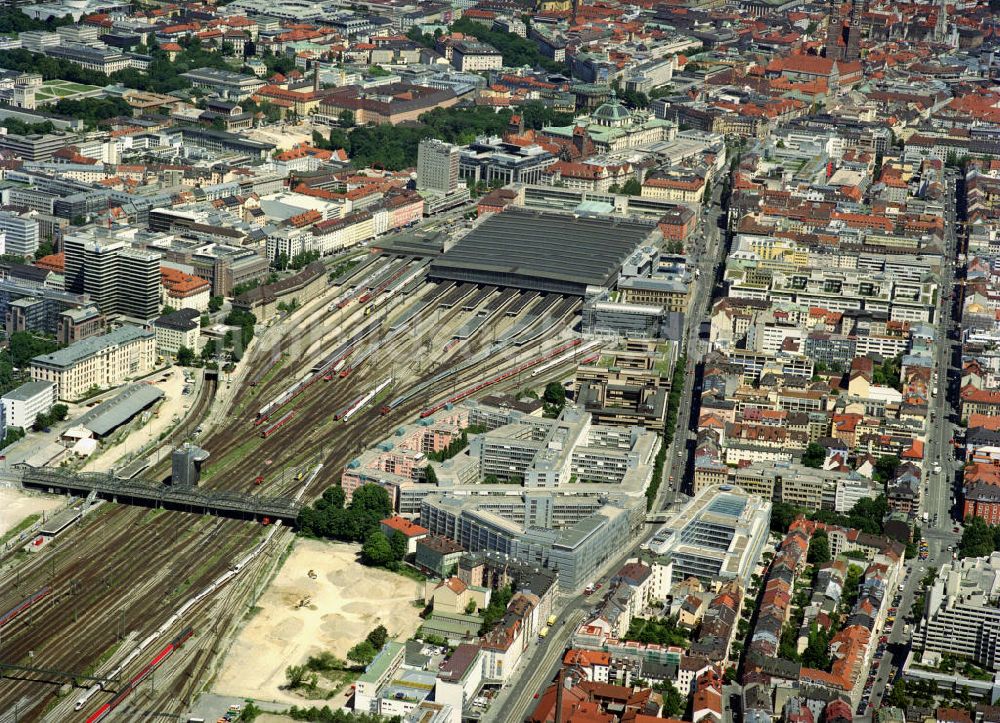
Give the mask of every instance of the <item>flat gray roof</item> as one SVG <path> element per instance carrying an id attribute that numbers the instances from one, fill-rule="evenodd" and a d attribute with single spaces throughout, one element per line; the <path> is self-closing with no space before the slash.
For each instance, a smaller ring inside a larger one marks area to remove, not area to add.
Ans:
<path id="1" fill-rule="evenodd" d="M 158 388 L 148 384 L 141 383 L 130 386 L 114 398 L 98 405 L 81 417 L 77 423 L 99 436 L 104 436 L 126 422 L 164 396 L 164 392 Z"/>
<path id="2" fill-rule="evenodd" d="M 42 524 L 39 530 L 40 534 L 48 536 L 54 536 L 79 519 L 82 513 L 79 509 L 70 508 L 55 515 Z"/>
<path id="3" fill-rule="evenodd" d="M 49 381 L 31 381 L 25 383 L 3 395 L 3 399 L 18 401 L 27 401 L 44 392 L 49 391 L 56 385 Z"/>
<path id="4" fill-rule="evenodd" d="M 622 264 L 656 229 L 655 225 L 617 218 L 580 217 L 559 213 L 512 209 L 488 218 L 430 266 L 430 277 L 576 295 L 583 295 L 588 285 L 608 287 L 616 280 Z"/>
<path id="5" fill-rule="evenodd" d="M 94 355 L 107 348 L 126 343 L 146 337 L 154 337 L 154 332 L 133 326 L 122 326 L 104 335 L 86 338 L 49 354 L 40 355 L 32 359 L 32 364 L 41 364 L 51 367 L 58 367 L 67 368 Z"/>

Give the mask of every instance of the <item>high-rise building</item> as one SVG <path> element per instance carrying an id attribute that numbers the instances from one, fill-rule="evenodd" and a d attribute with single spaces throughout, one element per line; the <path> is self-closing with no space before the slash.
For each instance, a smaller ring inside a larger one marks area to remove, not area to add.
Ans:
<path id="1" fill-rule="evenodd" d="M 147 320 L 160 316 L 160 254 L 146 250 L 129 247 L 121 250 L 118 256 L 118 297 L 117 302 L 119 313 L 138 319 Z"/>
<path id="2" fill-rule="evenodd" d="M 39 245 L 39 225 L 33 218 L 8 212 L 0 212 L 0 232 L 3 232 L 5 239 L 3 253 L 20 256 L 33 256 Z"/>
<path id="3" fill-rule="evenodd" d="M 421 141 L 418 148 L 417 187 L 418 191 L 426 190 L 439 192 L 445 194 L 455 191 L 458 185 L 459 172 L 460 150 L 458 146 L 435 139 L 426 139 Z"/>
<path id="4" fill-rule="evenodd" d="M 109 243 L 92 241 L 83 245 L 83 292 L 88 294 L 105 315 L 118 314 L 118 292 L 120 284 L 120 277 L 118 271 L 118 255 L 125 245 L 122 241 Z M 70 253 L 67 247 L 66 254 Z"/>
<path id="5" fill-rule="evenodd" d="M 87 293 L 104 315 L 120 315 L 142 320 L 156 319 L 160 312 L 160 253 L 131 247 L 125 242 L 98 232 L 91 234 L 67 234 L 63 243 L 65 254 L 65 289 L 75 293 Z"/>
<path id="6" fill-rule="evenodd" d="M 69 292 L 80 294 L 84 293 L 84 246 L 89 240 L 87 236 L 69 233 L 64 235 L 62 243 L 64 254 L 64 289 Z"/>

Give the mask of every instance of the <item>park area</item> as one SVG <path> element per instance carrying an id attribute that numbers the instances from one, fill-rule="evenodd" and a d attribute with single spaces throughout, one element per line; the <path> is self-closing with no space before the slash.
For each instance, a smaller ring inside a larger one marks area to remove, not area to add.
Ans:
<path id="1" fill-rule="evenodd" d="M 65 99 L 79 99 L 103 94 L 103 89 L 97 86 L 76 83 L 64 80 L 47 80 L 36 92 L 36 103 L 41 104 L 49 104 Z"/>
<path id="2" fill-rule="evenodd" d="M 385 626 L 390 637 L 401 640 L 411 637 L 420 625 L 420 609 L 413 602 L 423 597 L 421 583 L 381 568 L 367 567 L 358 562 L 361 545 L 327 542 L 299 538 L 284 565 L 263 595 L 229 651 L 213 690 L 215 694 L 231 696 L 251 696 L 258 699 L 301 705 L 309 701 L 308 690 L 301 695 L 287 689 L 286 668 L 302 665 L 310 656 L 331 655 L 343 661 L 352 647 L 363 641 L 368 633 L 379 625 Z M 329 702 L 341 703 L 344 699 L 338 696 Z"/>

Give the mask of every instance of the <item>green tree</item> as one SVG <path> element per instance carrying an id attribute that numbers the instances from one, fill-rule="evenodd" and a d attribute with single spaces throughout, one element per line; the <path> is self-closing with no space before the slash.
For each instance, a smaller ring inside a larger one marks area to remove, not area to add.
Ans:
<path id="1" fill-rule="evenodd" d="M 832 663 L 829 646 L 831 630 L 813 623 L 810 627 L 807 646 L 802 655 L 802 664 L 807 667 L 821 670 L 828 671 Z"/>
<path id="2" fill-rule="evenodd" d="M 895 475 L 895 473 L 900 464 L 900 457 L 893 455 L 884 455 L 877 460 L 875 465 L 874 474 L 875 480 L 884 483 L 892 479 Z"/>
<path id="3" fill-rule="evenodd" d="M 477 604 L 474 599 L 470 599 L 467 604 L 465 610 L 465 615 L 474 615 L 477 610 Z"/>
<path id="4" fill-rule="evenodd" d="M 505 614 L 508 605 L 513 595 L 512 587 L 508 585 L 494 592 L 487 607 L 483 613 L 483 621 L 480 632 L 484 634 L 493 628 Z"/>
<path id="5" fill-rule="evenodd" d="M 803 513 L 803 510 L 788 503 L 780 502 L 776 502 L 772 504 L 770 527 L 772 531 L 782 533 L 787 533 L 791 524 L 797 516 Z"/>
<path id="6" fill-rule="evenodd" d="M 352 111 L 345 109 L 338 114 L 338 121 L 341 126 L 345 128 L 353 128 L 355 125 L 355 117 Z"/>
<path id="7" fill-rule="evenodd" d="M 347 654 L 348 659 L 363 666 L 367 666 L 374 658 L 378 651 L 368 640 L 364 640 L 351 648 Z"/>
<path id="8" fill-rule="evenodd" d="M 178 365 L 189 367 L 194 364 L 195 356 L 195 351 L 183 345 L 178 348 L 176 356 Z"/>
<path id="9" fill-rule="evenodd" d="M 219 296 L 212 296 L 209 300 L 208 306 L 209 312 L 214 313 L 220 311 L 223 305 L 224 301 L 223 297 Z"/>
<path id="10" fill-rule="evenodd" d="M 890 510 L 885 495 L 880 495 L 873 499 L 863 497 L 854 505 L 848 515 L 848 522 L 847 526 L 852 527 L 871 534 L 881 534 L 883 530 L 883 523 Z"/>
<path id="11" fill-rule="evenodd" d="M 307 669 L 304 665 L 291 665 L 286 668 L 287 687 L 294 690 L 302 686 Z"/>
<path id="12" fill-rule="evenodd" d="M 566 401 L 566 391 L 561 382 L 551 382 L 546 385 L 543 396 L 544 402 L 556 408 L 560 412 Z"/>
<path id="13" fill-rule="evenodd" d="M 394 561 L 393 550 L 389 542 L 384 533 L 376 530 L 369 535 L 363 545 L 362 550 L 362 558 L 365 564 L 376 566 L 385 566 Z"/>
<path id="14" fill-rule="evenodd" d="M 389 538 L 389 542 L 391 549 L 393 559 L 398 562 L 404 560 L 407 554 L 408 548 L 408 540 L 400 531 L 395 530 Z"/>
<path id="15" fill-rule="evenodd" d="M 663 714 L 667 717 L 680 719 L 684 716 L 687 706 L 687 701 L 671 681 L 667 680 L 662 683 L 657 684 L 653 687 L 658 692 L 660 692 L 663 698 Z"/>
<path id="16" fill-rule="evenodd" d="M 981 517 L 971 517 L 965 524 L 959 546 L 959 556 L 964 557 L 983 557 L 988 556 L 997 549 L 996 528 L 991 528 Z"/>
<path id="17" fill-rule="evenodd" d="M 66 404 L 60 403 L 56 404 L 50 409 L 49 414 L 53 421 L 62 421 L 67 418 L 69 409 Z"/>
<path id="18" fill-rule="evenodd" d="M 887 701 L 891 706 L 906 709 L 910 704 L 910 700 L 907 694 L 907 687 L 905 682 L 900 676 L 893 684 L 891 690 L 887 696 Z"/>
<path id="19" fill-rule="evenodd" d="M 826 457 L 826 449 L 821 445 L 815 442 L 810 442 L 802 456 L 801 462 L 805 466 L 818 469 L 822 467 Z"/>
<path id="20" fill-rule="evenodd" d="M 14 428 L 8 427 L 2 443 L 0 444 L 0 448 L 5 448 L 18 441 L 26 436 L 25 430 L 16 427 Z"/>
<path id="21" fill-rule="evenodd" d="M 377 650 L 381 650 L 385 645 L 388 640 L 388 631 L 383 625 L 379 625 L 368 633 L 366 640 Z"/>
<path id="22" fill-rule="evenodd" d="M 639 180 L 633 177 L 628 179 L 621 187 L 621 194 L 632 196 L 640 196 L 642 188 Z"/>
<path id="23" fill-rule="evenodd" d="M 433 484 L 435 485 L 439 482 L 435 471 L 432 464 L 427 464 L 424 468 L 425 481 L 429 484 Z"/>
<path id="24" fill-rule="evenodd" d="M 822 564 L 830 561 L 831 559 L 829 540 L 825 532 L 820 531 L 813 535 L 810 541 L 808 552 L 807 561 L 813 564 Z"/>
<path id="25" fill-rule="evenodd" d="M 37 260 L 54 253 L 54 247 L 50 239 L 39 243 L 35 253 L 35 259 Z"/>
<path id="26" fill-rule="evenodd" d="M 26 368 L 34 357 L 56 351 L 61 346 L 52 339 L 45 338 L 26 331 L 21 331 L 10 334 L 8 349 L 13 366 L 19 368 Z"/>
<path id="27" fill-rule="evenodd" d="M 352 510 L 368 512 L 375 515 L 380 519 L 384 519 L 390 516 L 392 512 L 392 503 L 387 491 L 379 485 L 373 484 L 364 484 L 353 493 L 350 506 Z"/>

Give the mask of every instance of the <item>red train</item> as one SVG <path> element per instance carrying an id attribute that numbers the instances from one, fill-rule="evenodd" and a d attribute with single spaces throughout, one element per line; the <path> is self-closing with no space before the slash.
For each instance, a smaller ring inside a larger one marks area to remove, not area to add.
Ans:
<path id="1" fill-rule="evenodd" d="M 96 723 L 104 719 L 115 709 L 152 673 L 176 650 L 180 648 L 193 634 L 193 628 L 187 627 L 166 646 L 141 670 L 134 676 L 110 702 L 104 704 L 86 719 L 86 723 Z"/>
<path id="2" fill-rule="evenodd" d="M 420 418 L 426 418 L 448 405 L 456 403 L 485 388 L 501 382 L 543 362 L 553 358 L 581 344 L 580 339 L 574 339 L 555 348 L 543 355 L 536 357 L 508 370 L 453 395 L 444 401 L 431 407 L 425 408 L 420 414 Z"/>
<path id="3" fill-rule="evenodd" d="M 0 627 L 6 625 L 19 615 L 49 595 L 52 591 L 51 587 L 45 586 L 31 595 L 25 598 L 12 608 L 2 615 L 0 615 Z"/>
<path id="4" fill-rule="evenodd" d="M 261 432 L 261 438 L 267 438 L 275 433 L 291 420 L 295 414 L 294 410 L 290 411 L 277 421 Z"/>

